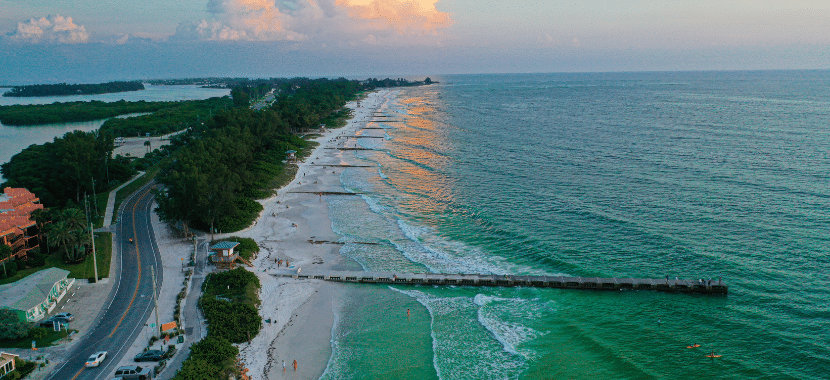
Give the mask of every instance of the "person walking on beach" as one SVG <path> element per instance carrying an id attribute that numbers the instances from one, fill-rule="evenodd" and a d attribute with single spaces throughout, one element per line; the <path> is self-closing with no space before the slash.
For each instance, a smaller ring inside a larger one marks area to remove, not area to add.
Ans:
<path id="1" fill-rule="evenodd" d="M 297 368 L 297 362 L 296 358 L 293 362 L 294 369 L 296 372 Z"/>
<path id="2" fill-rule="evenodd" d="M 284 372 L 286 371 L 286 365 L 284 360 L 282 360 L 283 373 Z"/>

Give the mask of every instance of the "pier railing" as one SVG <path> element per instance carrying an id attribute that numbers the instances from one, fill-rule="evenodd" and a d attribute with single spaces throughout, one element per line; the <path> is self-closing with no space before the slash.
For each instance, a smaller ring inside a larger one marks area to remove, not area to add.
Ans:
<path id="1" fill-rule="evenodd" d="M 728 286 L 720 280 L 688 279 L 616 278 L 582 277 L 515 275 L 448 274 L 384 272 L 339 272 L 311 273 L 288 270 L 270 272 L 274 276 L 337 282 L 383 284 L 417 285 L 516 287 L 528 287 L 611 291 L 634 290 L 648 290 L 670 292 L 712 294 L 728 294 Z"/>

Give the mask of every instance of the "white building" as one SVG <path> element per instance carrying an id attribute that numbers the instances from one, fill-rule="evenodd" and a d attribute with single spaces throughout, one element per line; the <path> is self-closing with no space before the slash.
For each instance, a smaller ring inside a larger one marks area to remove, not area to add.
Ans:
<path id="1" fill-rule="evenodd" d="M 68 278 L 69 271 L 57 268 L 48 268 L 32 274 L 18 281 L 0 286 L 0 309 L 10 309 L 16 311 L 21 321 L 35 322 L 42 319 L 55 308 L 57 304 L 65 295 L 67 291 L 74 283 L 75 278 Z"/>

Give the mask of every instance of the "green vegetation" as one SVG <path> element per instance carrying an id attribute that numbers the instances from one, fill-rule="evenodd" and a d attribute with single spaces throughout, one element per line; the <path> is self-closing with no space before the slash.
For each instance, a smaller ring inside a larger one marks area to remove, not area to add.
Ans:
<path id="1" fill-rule="evenodd" d="M 252 258 L 254 253 L 259 252 L 259 248 L 256 242 L 252 238 L 240 237 L 233 236 L 226 238 L 217 240 L 217 242 L 222 241 L 231 241 L 241 243 L 234 249 L 243 259 L 249 260 Z"/>
<path id="2" fill-rule="evenodd" d="M 72 332 L 78 330 L 66 329 L 59 331 L 55 331 L 52 329 L 43 329 L 35 328 L 31 330 L 41 331 L 45 330 L 47 335 L 38 338 L 28 335 L 22 338 L 11 340 L 0 340 L 0 348 L 8 348 L 31 349 L 31 343 L 34 339 L 37 347 L 48 347 L 57 341 L 67 337 Z"/>
<path id="3" fill-rule="evenodd" d="M 291 133 L 319 128 L 322 120 L 328 119 L 332 122 L 346 116 L 349 112 L 343 110 L 343 105 L 362 89 L 358 81 L 320 79 L 312 80 L 302 78 L 281 83 L 280 95 L 272 108 L 258 112 L 245 107 L 239 107 L 219 113 L 195 130 L 198 136 L 171 155 L 173 159 L 163 162 L 157 181 L 164 186 L 155 193 L 162 218 L 170 222 L 181 221 L 186 225 L 212 231 L 230 232 L 237 231 L 250 225 L 262 209 L 261 205 L 253 200 L 268 197 L 277 184 L 285 180 L 286 165 L 282 163 L 286 150 L 297 150 L 300 157 L 309 154 L 309 143 Z M 257 92 L 265 91 L 265 87 L 258 87 Z"/>
<path id="4" fill-rule="evenodd" d="M 4 380 L 17 380 L 25 378 L 37 368 L 38 363 L 21 359 L 17 357 L 13 360 L 15 360 L 15 370 L 8 373 L 4 378 Z"/>
<path id="5" fill-rule="evenodd" d="M 26 261 L 17 260 L 9 262 L 11 265 L 6 265 L 10 275 L 4 279 L 2 275 L 2 269 L 0 269 L 0 284 L 4 284 L 14 282 L 45 268 L 55 267 L 69 271 L 68 277 L 82 279 L 91 279 L 94 275 L 94 263 L 91 257 L 87 256 L 87 259 L 79 263 L 68 264 L 64 261 L 60 251 L 53 250 L 50 254 L 45 254 L 37 252 L 30 253 Z M 112 233 L 95 233 L 96 258 L 99 278 L 105 278 L 109 277 L 109 272 L 112 255 Z M 17 268 L 13 270 L 12 267 Z"/>
<path id="6" fill-rule="evenodd" d="M 117 81 L 99 84 L 68 84 L 64 83 L 58 84 L 45 84 L 18 86 L 13 87 L 11 90 L 2 95 L 6 97 L 32 97 L 51 96 L 74 95 L 85 95 L 124 92 L 144 90 L 144 85 L 139 81 L 123 82 L 125 81 Z"/>
<path id="7" fill-rule="evenodd" d="M 11 158 L 9 162 L 0 165 L 0 170 L 7 181 L 1 187 L 23 187 L 37 195 L 46 207 L 62 207 L 82 204 L 84 194 L 92 195 L 99 192 L 105 192 L 131 177 L 135 172 L 126 158 L 110 159 L 114 140 L 111 135 L 74 131 L 68 133 L 52 142 L 40 145 L 31 145 Z"/>
<path id="8" fill-rule="evenodd" d="M 147 102 L 143 101 L 127 102 L 122 100 L 110 103 L 99 101 L 83 101 L 37 105 L 18 105 L 0 106 L 0 122 L 6 125 L 21 126 L 97 120 L 134 113 L 153 112 L 171 106 L 171 102 Z"/>
<path id="9" fill-rule="evenodd" d="M 194 226 L 205 230 L 212 229 L 227 232 L 239 230 L 251 224 L 263 207 L 253 199 L 268 197 L 272 193 L 271 181 L 284 170 L 282 162 L 288 149 L 300 150 L 307 145 L 302 139 L 288 133 L 287 125 L 272 111 L 257 112 L 244 107 L 222 112 L 204 124 L 205 130 L 200 132 L 201 136 L 173 153 L 171 159 L 163 162 L 156 181 L 165 186 L 155 192 L 161 217 L 169 222 L 181 221 L 187 226 Z"/>
<path id="10" fill-rule="evenodd" d="M 20 321 L 20 319 L 15 311 L 8 309 L 0 309 L 0 341 L 6 340 L 6 341 L 22 339 L 29 336 L 29 333 L 32 329 L 30 324 L 26 322 Z"/>
<path id="11" fill-rule="evenodd" d="M 329 128 L 339 128 L 344 127 L 347 123 L 348 118 L 351 117 L 351 110 L 345 107 L 331 114 L 321 120 L 321 124 L 322 124 Z"/>
<path id="12" fill-rule="evenodd" d="M 239 375 L 235 365 L 235 359 L 238 354 L 238 349 L 225 339 L 215 338 L 209 336 L 192 345 L 190 349 L 191 350 L 190 357 L 182 364 L 182 368 L 178 371 L 173 379 L 178 380 L 203 380 L 226 379 Z"/>
<path id="13" fill-rule="evenodd" d="M 191 353 L 173 379 L 180 380 L 210 380 L 239 375 L 235 363 L 238 350 L 232 343 L 240 343 L 249 341 L 257 335 L 263 323 L 257 309 L 259 302 L 257 291 L 261 285 L 255 274 L 241 267 L 227 272 L 211 274 L 205 281 L 203 294 L 199 301 L 208 324 L 208 336 L 191 346 Z"/>
<path id="14" fill-rule="evenodd" d="M 166 107 L 160 109 L 152 114 L 125 118 L 108 119 L 99 130 L 103 133 L 107 133 L 117 136 L 143 136 L 147 133 L 156 136 L 179 131 L 200 125 L 202 120 L 206 120 L 221 111 L 231 106 L 231 100 L 227 97 L 216 97 L 211 99 L 176 102 L 166 102 Z"/>

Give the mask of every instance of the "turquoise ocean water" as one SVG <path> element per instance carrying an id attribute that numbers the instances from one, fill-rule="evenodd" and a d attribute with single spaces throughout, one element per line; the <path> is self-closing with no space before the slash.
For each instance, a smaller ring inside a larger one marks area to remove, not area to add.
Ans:
<path id="1" fill-rule="evenodd" d="M 439 85 L 398 90 L 382 113 L 387 121 L 369 125 L 385 129 L 362 132 L 387 138 L 358 140 L 375 151 L 356 151 L 359 161 L 374 168 L 349 168 L 340 179 L 349 190 L 366 193 L 360 197 L 328 197 L 334 228 L 347 241 L 379 244 L 346 243 L 341 252 L 367 270 L 534 274 L 613 277 L 723 278 L 731 287 L 726 297 L 642 292 L 602 292 L 517 288 L 354 286 L 354 296 L 345 301 L 333 329 L 332 356 L 323 378 L 500 379 L 672 379 L 705 378 L 752 379 L 830 379 L 830 81 L 830 71 L 777 72 L 647 73 L 443 76 Z M 703 356 L 713 350 L 723 358 L 713 360 Z"/>

